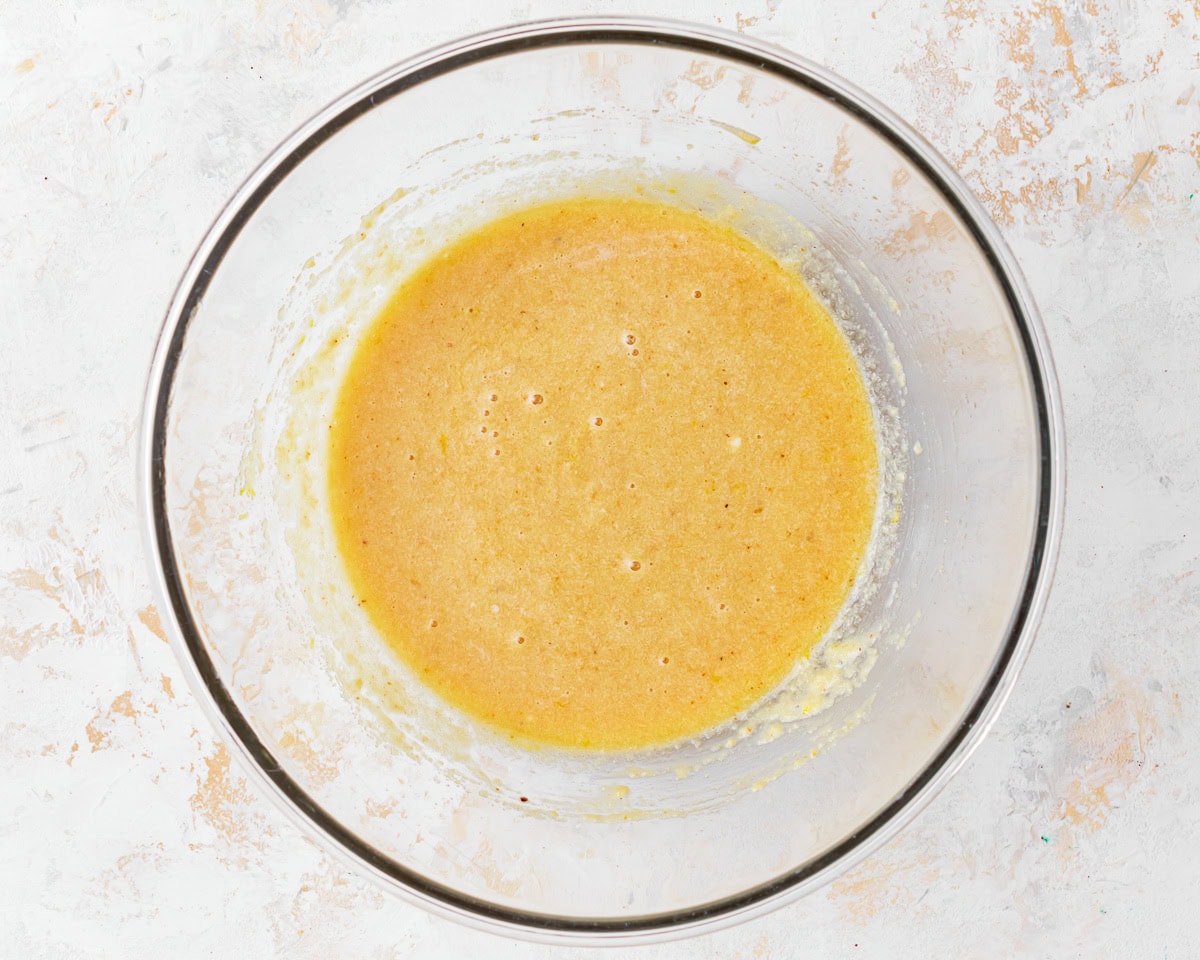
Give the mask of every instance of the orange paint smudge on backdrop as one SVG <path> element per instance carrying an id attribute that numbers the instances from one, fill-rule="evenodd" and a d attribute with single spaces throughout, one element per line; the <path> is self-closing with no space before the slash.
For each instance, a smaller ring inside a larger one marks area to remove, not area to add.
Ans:
<path id="1" fill-rule="evenodd" d="M 1026 222 L 1040 222 L 1045 213 L 1059 209 L 1063 203 L 1064 189 L 1061 181 L 1058 177 L 1046 178 L 1036 177 L 1015 191 L 1002 187 L 991 188 L 975 182 L 973 186 L 982 202 L 988 207 L 994 219 L 1001 225 L 1013 225 L 1016 221 L 1016 210 L 1024 211 Z"/>
<path id="2" fill-rule="evenodd" d="M 1060 7 L 1044 3 L 1039 6 L 1038 11 L 1049 19 L 1054 29 L 1053 44 L 1065 48 L 1065 70 L 1074 80 L 1076 84 L 1075 100 L 1081 99 L 1089 93 L 1088 88 L 1076 63 L 1073 47 L 1073 38 L 1067 29 L 1064 10 Z"/>
<path id="3" fill-rule="evenodd" d="M 86 632 L 84 627 L 68 608 L 62 596 L 62 581 L 60 576 L 57 584 L 52 583 L 46 575 L 30 567 L 14 570 L 6 579 L 15 587 L 34 592 L 54 601 L 70 618 L 70 632 L 77 636 L 83 636 Z M 53 571 L 57 576 L 57 570 Z"/>
<path id="4" fill-rule="evenodd" d="M 1045 16 L 1050 20 L 1054 29 L 1053 41 L 1056 46 L 1070 47 L 1074 41 L 1066 27 L 1064 13 L 1061 7 L 1043 1 L 1035 10 L 1035 17 Z"/>
<path id="5" fill-rule="evenodd" d="M 132 691 L 128 691 L 118 696 L 111 704 L 109 711 L 109 716 L 121 715 L 131 719 L 135 719 L 139 715 L 132 705 Z"/>
<path id="6" fill-rule="evenodd" d="M 141 608 L 137 612 L 137 618 L 150 632 L 164 642 L 167 640 L 160 616 L 156 608 L 152 603 Z"/>
<path id="7" fill-rule="evenodd" d="M 295 9 L 300 5 L 292 4 L 293 15 L 282 35 L 283 46 L 292 62 L 298 62 L 315 51 L 328 34 L 336 18 L 336 14 L 326 0 L 316 0 L 307 4 L 307 8 Z"/>
<path id="8" fill-rule="evenodd" d="M 758 23 L 760 18 L 757 16 L 743 16 L 739 11 L 735 15 L 736 30 L 740 33 L 744 33 L 749 28 L 753 27 Z"/>
<path id="9" fill-rule="evenodd" d="M 1152 150 L 1134 154 L 1133 172 L 1124 190 L 1114 203 L 1114 209 L 1118 208 L 1129 196 L 1134 187 L 1145 178 L 1158 161 L 1157 153 Z"/>
<path id="10" fill-rule="evenodd" d="M 1079 206 L 1083 206 L 1088 198 L 1092 185 L 1092 173 L 1090 170 L 1086 172 L 1086 179 L 1075 178 L 1076 192 L 1076 202 Z"/>
<path id="11" fill-rule="evenodd" d="M 85 729 L 85 733 L 93 752 L 103 749 L 108 745 L 109 739 L 108 733 L 100 729 L 97 725 L 98 716 L 88 723 Z"/>
<path id="12" fill-rule="evenodd" d="M 829 897 L 840 904 L 851 921 L 859 925 L 866 925 L 886 909 L 893 908 L 909 914 L 918 913 L 917 904 L 924 892 L 942 873 L 935 857 L 928 855 L 908 856 L 898 849 L 892 854 L 896 859 L 884 859 L 878 856 L 870 858 L 830 885 Z"/>
<path id="13" fill-rule="evenodd" d="M 336 756 L 331 756 L 327 748 L 316 742 L 318 738 L 308 731 L 320 730 L 324 724 L 324 706 L 317 704 L 295 711 L 287 717 L 282 725 L 284 731 L 278 740 L 279 747 L 290 758 L 302 766 L 310 780 L 319 785 L 329 783 L 340 774 Z"/>
<path id="14" fill-rule="evenodd" d="M 980 12 L 980 0 L 948 0 L 944 8 L 945 15 L 952 19 L 973 23 L 975 22 Z"/>
<path id="15" fill-rule="evenodd" d="M 102 98 L 99 94 L 94 96 L 91 105 L 93 111 L 97 111 L 107 107 L 101 119 L 103 126 L 110 126 L 113 119 L 117 116 L 119 112 L 134 96 L 134 89 L 129 86 L 107 97 Z"/>
<path id="16" fill-rule="evenodd" d="M 692 61 L 687 70 L 681 75 L 681 79 L 694 85 L 704 90 L 708 90 L 717 86 L 724 78 L 727 72 L 727 67 L 719 66 L 714 69 L 706 66 L 702 61 Z"/>
<path id="17" fill-rule="evenodd" d="M 1124 674 L 1116 674 L 1103 698 L 1073 723 L 1068 735 L 1069 751 L 1078 759 L 1067 783 L 1055 792 L 1059 832 L 1081 831 L 1093 834 L 1103 827 L 1117 805 L 1144 773 L 1151 746 L 1161 733 L 1161 723 L 1145 685 Z"/>
<path id="18" fill-rule="evenodd" d="M 132 691 L 128 690 L 115 698 L 106 710 L 98 710 L 85 727 L 85 735 L 93 752 L 105 749 L 111 744 L 111 736 L 120 716 L 136 722 L 141 713 L 133 706 Z"/>
<path id="19" fill-rule="evenodd" d="M 1119 53 L 1120 45 L 1116 37 L 1107 37 L 1100 45 L 1100 50 L 1115 61 Z M 1114 65 L 1108 78 L 1103 85 L 1103 89 L 1110 89 L 1125 85 L 1128 81 Z"/>
<path id="20" fill-rule="evenodd" d="M 1008 78 L 1000 78 L 996 83 L 994 102 L 1005 111 L 1005 116 L 993 127 L 992 138 L 999 153 L 1008 156 L 1016 155 L 1023 145 L 1032 148 L 1053 130 L 1053 122 L 1048 107 L 1031 93 Z"/>
<path id="21" fill-rule="evenodd" d="M 1014 23 L 1003 19 L 1000 34 L 1002 40 L 1008 48 L 1011 61 L 1022 66 L 1028 71 L 1032 71 L 1034 66 L 1034 53 L 1030 33 L 1030 24 L 1028 18 L 1018 15 Z"/>
<path id="22" fill-rule="evenodd" d="M 953 220 L 945 211 L 936 211 L 931 215 L 924 211 L 918 211 L 910 215 L 909 225 L 893 232 L 882 244 L 883 249 L 893 256 L 899 257 L 909 252 L 928 249 L 951 236 L 956 228 Z"/>
<path id="23" fill-rule="evenodd" d="M 34 648 L 41 645 L 47 638 L 46 632 L 40 629 L 22 630 L 0 625 L 0 656 L 5 656 L 17 661 L 24 659 Z"/>
<path id="24" fill-rule="evenodd" d="M 615 97 L 620 94 L 620 76 L 618 67 L 613 64 L 608 57 L 603 57 L 599 52 L 591 51 L 583 55 L 582 64 L 584 74 L 609 95 Z"/>
<path id="25" fill-rule="evenodd" d="M 398 805 L 394 802 L 384 802 L 368 799 L 365 803 L 364 808 L 367 815 L 376 818 L 383 819 L 389 816 L 396 811 Z"/>
<path id="26" fill-rule="evenodd" d="M 194 813 L 210 826 L 229 843 L 237 845 L 245 842 L 249 837 L 249 826 L 246 819 L 246 808 L 252 804 L 253 799 L 242 779 L 230 771 L 231 758 L 224 744 L 217 742 L 212 753 L 204 758 L 205 774 L 197 780 L 197 787 L 189 801 Z"/>
<path id="27" fill-rule="evenodd" d="M 837 137 L 835 154 L 831 166 L 831 180 L 834 185 L 844 182 L 845 176 L 851 165 L 851 160 L 849 154 L 849 146 L 844 129 Z"/>
<path id="28" fill-rule="evenodd" d="M 87 635 L 88 630 L 78 617 L 79 599 L 73 588 L 81 592 L 86 588 L 96 591 L 103 589 L 103 582 L 98 576 L 84 577 L 78 581 L 65 578 L 60 566 L 56 564 L 46 572 L 27 566 L 12 570 L 0 576 L 0 594 L 25 592 L 52 602 L 62 614 L 60 618 L 44 617 L 38 622 L 22 627 L 16 626 L 0 617 L 0 655 L 20 661 L 34 650 L 65 639 L 77 644 Z M 103 621 L 95 627 L 103 628 Z"/>
<path id="29" fill-rule="evenodd" d="M 916 86 L 923 88 L 933 101 L 948 117 L 952 115 L 959 100 L 970 91 L 971 85 L 960 77 L 958 67 L 944 55 L 939 42 L 927 31 L 923 45 L 923 56 L 916 62 L 897 66 L 896 70 L 905 76 Z M 960 24 L 956 23 L 951 32 L 961 29 Z"/>
<path id="30" fill-rule="evenodd" d="M 1187 143 L 1160 143 L 1137 153 L 1124 165 L 1109 159 L 1097 162 L 1090 157 L 1076 166 L 1075 195 L 1080 211 L 1089 217 L 1111 217 L 1114 211 L 1126 224 L 1142 232 L 1152 226 L 1156 208 L 1160 210 L 1163 203 L 1177 203 L 1192 190 L 1186 185 L 1188 176 L 1174 163 L 1164 176 L 1153 176 L 1161 162 L 1171 157 L 1191 156 L 1200 168 L 1200 131 L 1196 131 Z M 1145 607 L 1147 591 L 1142 590 L 1136 602 Z M 1086 174 L 1078 173 L 1086 168 Z"/>
<path id="31" fill-rule="evenodd" d="M 37 60 L 32 56 L 21 61 L 16 65 L 15 70 L 18 74 L 25 74 L 31 72 L 34 68 Z"/>
<path id="32" fill-rule="evenodd" d="M 944 36 L 938 36 L 938 28 L 925 31 L 921 58 L 915 62 L 898 64 L 895 71 L 902 74 L 930 100 L 932 105 L 937 107 L 949 123 L 956 118 L 962 99 L 972 90 L 972 84 L 962 78 L 952 56 L 948 56 L 945 45 L 958 39 L 966 25 L 974 23 L 979 13 L 978 0 L 946 0 L 943 10 L 943 17 L 936 26 L 944 31 Z"/>
<path id="33" fill-rule="evenodd" d="M 742 77 L 739 85 L 738 102 L 746 106 L 751 106 L 751 97 L 755 81 L 754 75 L 748 73 Z"/>

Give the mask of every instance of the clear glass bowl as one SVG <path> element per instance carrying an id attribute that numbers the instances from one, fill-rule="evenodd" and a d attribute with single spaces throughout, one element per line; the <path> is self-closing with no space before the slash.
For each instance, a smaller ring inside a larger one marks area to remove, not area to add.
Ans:
<path id="1" fill-rule="evenodd" d="M 841 872 L 894 834 L 959 768 L 1010 693 L 1046 597 L 1059 532 L 1063 483 L 1062 420 L 1044 331 L 1012 255 L 968 188 L 926 142 L 876 101 L 812 63 L 737 35 L 676 23 L 603 19 L 523 25 L 456 42 L 400 64 L 345 95 L 286 140 L 237 192 L 199 247 L 170 306 L 150 377 L 141 447 L 145 524 L 164 621 L 197 697 L 268 795 L 330 850 L 402 897 L 478 926 L 541 939 L 650 940 L 730 923 L 795 898 Z M 867 373 L 884 444 L 885 484 L 869 568 L 831 635 L 785 688 L 732 723 L 686 744 L 639 753 L 587 754 L 517 748 L 458 714 L 411 680 L 349 599 L 324 510 L 324 433 L 333 391 L 358 334 L 400 277 L 454 233 L 521 204 L 577 192 L 636 192 L 733 222 L 801 270 L 843 324 Z"/>

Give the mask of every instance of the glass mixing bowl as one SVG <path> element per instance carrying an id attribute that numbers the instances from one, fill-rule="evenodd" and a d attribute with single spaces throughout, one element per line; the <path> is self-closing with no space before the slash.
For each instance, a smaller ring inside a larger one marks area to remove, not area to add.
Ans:
<path id="1" fill-rule="evenodd" d="M 522 25 L 457 42 L 401 63 L 342 97 L 287 139 L 237 192 L 200 245 L 170 306 L 150 375 L 141 446 L 145 525 L 163 617 L 196 696 L 264 791 L 328 849 L 405 899 L 478 926 L 541 939 L 652 939 L 730 923 L 800 896 L 844 870 L 894 834 L 963 765 L 1011 691 L 1047 595 L 1060 524 L 1063 483 L 1062 420 L 1044 331 L 1010 250 L 962 181 L 923 139 L 873 99 L 814 64 L 742 36 L 676 23 L 604 19 Z M 883 447 L 883 494 L 868 566 L 833 631 L 782 689 L 729 724 L 687 743 L 643 752 L 591 753 L 522 749 L 460 715 L 410 677 L 352 601 L 330 534 L 323 477 L 329 406 L 356 339 L 401 276 L 456 233 L 521 205 L 582 192 L 639 195 L 696 209 L 737 226 L 801 271 L 843 325 L 868 378 Z"/>

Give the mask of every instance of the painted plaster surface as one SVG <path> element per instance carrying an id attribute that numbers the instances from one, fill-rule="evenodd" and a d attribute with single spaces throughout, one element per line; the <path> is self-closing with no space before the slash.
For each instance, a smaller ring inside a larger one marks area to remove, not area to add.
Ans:
<path id="1" fill-rule="evenodd" d="M 134 447 L 143 382 L 163 310 L 189 253 L 227 195 L 279 138 L 346 87 L 410 53 L 469 31 L 564 12 L 553 0 L 427 4 L 342 0 L 221 0 L 205 4 L 125 0 L 8 0 L 0 6 L 0 947 L 0 958 L 201 957 L 571 957 L 582 951 L 520 944 L 469 931 L 388 898 L 323 854 L 246 783 L 187 691 L 150 598 L 135 512 Z M 592 1 L 577 12 L 634 12 L 694 19 L 781 43 L 864 86 L 916 125 L 966 176 L 1012 243 L 1043 311 L 1062 383 L 1069 445 L 1068 509 L 1057 580 L 1035 650 L 999 725 L 955 781 L 899 838 L 838 881 L 795 905 L 722 934 L 632 951 L 647 960 L 700 958 L 1195 957 L 1200 869 L 1200 443 L 1200 6 L 1191 0 L 848 0 L 672 0 L 635 4 Z"/>

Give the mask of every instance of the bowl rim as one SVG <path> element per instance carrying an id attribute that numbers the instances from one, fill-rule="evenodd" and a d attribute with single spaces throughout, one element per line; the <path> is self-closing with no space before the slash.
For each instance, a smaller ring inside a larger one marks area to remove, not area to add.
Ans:
<path id="1" fill-rule="evenodd" d="M 294 131 L 249 175 L 219 213 L 191 258 L 168 307 L 150 368 L 142 414 L 138 464 L 139 512 L 153 591 L 173 648 L 193 692 L 211 722 L 233 746 L 244 771 L 303 832 L 318 839 L 324 849 L 409 902 L 476 928 L 542 942 L 605 943 L 653 942 L 720 928 L 763 914 L 818 888 L 886 843 L 915 817 L 960 769 L 994 723 L 1029 652 L 1050 588 L 1061 532 L 1065 483 L 1065 444 L 1060 395 L 1045 331 L 1028 285 L 997 226 L 953 167 L 919 134 L 879 101 L 822 67 L 783 48 L 722 29 L 673 20 L 639 17 L 569 17 L 515 24 L 452 41 L 409 57 L 349 90 Z M 924 174 L 954 210 L 984 255 L 1008 303 L 1027 364 L 1038 427 L 1037 518 L 1022 593 L 990 673 L 952 735 L 905 787 L 867 821 L 816 858 L 738 894 L 675 911 L 631 916 L 565 917 L 515 909 L 465 895 L 387 857 L 346 828 L 302 789 L 268 750 L 218 677 L 186 598 L 165 506 L 165 456 L 171 392 L 188 326 L 227 250 L 267 196 L 314 150 L 363 113 L 424 81 L 489 59 L 549 47 L 617 43 L 660 46 L 712 56 L 763 71 L 825 97 L 875 131 Z"/>

